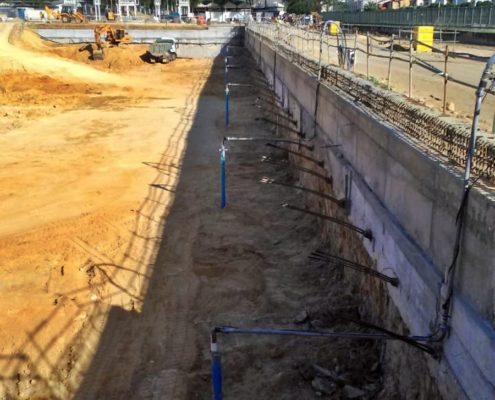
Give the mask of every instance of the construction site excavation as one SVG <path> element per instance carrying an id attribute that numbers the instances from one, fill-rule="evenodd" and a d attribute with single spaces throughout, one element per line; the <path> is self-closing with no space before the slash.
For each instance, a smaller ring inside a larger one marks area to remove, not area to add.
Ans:
<path id="1" fill-rule="evenodd" d="M 0 399 L 212 399 L 429 399 L 495 399 L 495 140 L 491 127 L 494 111 L 494 47 L 478 46 L 479 57 L 451 67 L 459 81 L 470 71 L 465 87 L 450 83 L 447 100 L 432 87 L 430 72 L 415 71 L 414 96 L 407 95 L 409 63 L 387 80 L 370 77 L 362 58 L 350 69 L 351 54 L 324 21 L 318 30 L 270 21 L 202 26 L 71 23 L 32 24 L 0 21 L 0 364 Z M 387 64 L 380 60 L 370 66 L 386 77 Z M 439 67 L 444 61 L 432 52 L 430 63 Z M 355 50 L 368 37 L 355 35 Z M 458 44 L 458 53 L 472 51 Z"/>

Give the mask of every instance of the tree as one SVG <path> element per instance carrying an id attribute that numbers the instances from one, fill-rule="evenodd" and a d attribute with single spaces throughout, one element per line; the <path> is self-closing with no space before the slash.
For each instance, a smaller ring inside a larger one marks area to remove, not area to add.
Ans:
<path id="1" fill-rule="evenodd" d="M 322 5 L 326 6 L 326 9 L 330 11 L 347 11 L 351 10 L 351 7 L 345 1 L 339 0 L 322 0 Z"/>
<path id="2" fill-rule="evenodd" d="M 320 2 L 316 0 L 287 0 L 287 12 L 297 14 L 299 15 L 304 14 L 308 14 L 312 12 L 319 12 L 321 8 L 320 6 Z"/>
<path id="3" fill-rule="evenodd" d="M 364 11 L 378 11 L 380 10 L 377 4 L 369 2 L 364 7 Z"/>

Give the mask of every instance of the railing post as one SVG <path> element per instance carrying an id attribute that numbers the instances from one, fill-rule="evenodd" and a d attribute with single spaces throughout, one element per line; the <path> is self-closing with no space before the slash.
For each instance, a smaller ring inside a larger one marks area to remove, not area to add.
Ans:
<path id="1" fill-rule="evenodd" d="M 446 108 L 447 98 L 447 91 L 448 75 L 447 70 L 448 66 L 449 48 L 447 44 L 445 51 L 444 56 L 445 54 L 444 69 L 444 80 L 443 101 L 443 114 L 446 114 L 447 106 Z"/>
<path id="2" fill-rule="evenodd" d="M 367 38 L 366 55 L 366 76 L 368 80 L 369 78 L 369 55 L 370 41 L 369 32 L 367 30 Z"/>
<path id="3" fill-rule="evenodd" d="M 411 100 L 412 96 L 412 82 L 413 64 L 413 56 L 412 52 L 413 48 L 413 41 L 414 40 L 410 39 L 409 44 L 409 96 L 408 96 Z"/>
<path id="4" fill-rule="evenodd" d="M 357 46 L 358 34 L 358 30 L 357 27 L 355 31 L 354 48 L 354 52 L 353 57 L 354 57 L 353 61 L 352 70 L 353 73 L 355 71 L 355 67 L 357 59 Z"/>
<path id="5" fill-rule="evenodd" d="M 328 24 L 332 24 L 332 21 L 327 21 L 323 24 L 322 31 L 320 36 L 319 51 L 318 71 L 318 81 L 322 80 L 321 79 L 322 67 L 322 60 L 323 42 L 323 38 L 325 34 Z"/>
<path id="6" fill-rule="evenodd" d="M 394 44 L 394 35 L 392 35 L 391 44 L 390 42 L 389 61 L 388 67 L 387 84 L 387 89 L 390 89 L 391 85 L 390 83 L 391 79 L 391 69 L 393 52 Z"/>

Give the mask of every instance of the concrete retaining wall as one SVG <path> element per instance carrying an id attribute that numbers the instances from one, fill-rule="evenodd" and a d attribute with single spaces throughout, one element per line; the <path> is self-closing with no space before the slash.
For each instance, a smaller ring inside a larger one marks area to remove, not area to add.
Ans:
<path id="1" fill-rule="evenodd" d="M 176 38 L 179 42 L 179 48 L 178 53 L 180 57 L 191 57 L 193 58 L 214 57 L 218 55 L 225 44 L 237 41 L 242 41 L 244 28 L 237 26 L 217 26 L 206 29 L 181 29 L 177 30 L 171 29 L 127 29 L 133 39 L 133 43 L 152 43 L 157 39 L 161 37 L 171 37 Z M 45 39 L 61 43 L 90 43 L 94 42 L 94 30 L 86 28 L 63 29 L 43 28 L 38 28 L 37 33 Z"/>
<path id="2" fill-rule="evenodd" d="M 302 130 L 310 137 L 316 134 L 316 142 L 322 144 L 332 143 L 341 145 L 331 149 L 319 147 L 317 158 L 323 159 L 334 181 L 333 188 L 336 195 L 342 197 L 350 193 L 349 220 L 356 225 L 373 231 L 374 241 L 363 240 L 363 244 L 381 272 L 397 276 L 401 282 L 398 288 L 388 287 L 389 293 L 411 333 L 415 335 L 428 335 L 432 330 L 435 320 L 442 274 L 452 260 L 456 216 L 462 193 L 462 182 L 459 172 L 437 158 L 419 143 L 384 123 L 343 95 L 323 85 L 317 90 L 316 78 L 292 63 L 266 45 L 248 30 L 245 38 L 245 42 L 286 108 L 292 112 Z M 458 266 L 450 336 L 445 343 L 442 358 L 428 360 L 429 369 L 445 398 L 495 399 L 495 295 L 495 191 L 474 188 L 470 196 L 467 221 L 460 261 Z M 314 118 L 317 101 L 316 124 Z"/>

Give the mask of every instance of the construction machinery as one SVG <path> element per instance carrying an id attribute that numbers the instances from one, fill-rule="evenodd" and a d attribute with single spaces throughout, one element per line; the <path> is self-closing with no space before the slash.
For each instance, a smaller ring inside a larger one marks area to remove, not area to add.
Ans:
<path id="1" fill-rule="evenodd" d="M 65 23 L 74 22 L 82 23 L 86 21 L 86 19 L 81 9 L 76 10 L 73 6 L 62 6 L 61 12 L 57 10 L 51 9 L 45 4 L 45 12 L 47 16 L 47 20 L 60 20 Z"/>
<path id="2" fill-rule="evenodd" d="M 59 20 L 60 18 L 60 12 L 57 10 L 52 9 L 45 5 L 45 11 L 47 18 L 48 22 L 50 20 Z"/>
<path id="3" fill-rule="evenodd" d="M 64 5 L 66 6 L 62 6 L 62 10 L 60 14 L 62 22 L 75 22 L 82 23 L 86 21 L 86 19 L 83 13 L 82 14 L 82 9 L 77 9 L 77 11 L 74 7 Z"/>
<path id="4" fill-rule="evenodd" d="M 176 59 L 177 57 L 177 52 L 178 44 L 176 39 L 163 37 L 158 39 L 150 45 L 148 50 L 146 54 L 148 60 L 152 63 L 156 62 L 167 63 Z"/>
<path id="5" fill-rule="evenodd" d="M 105 35 L 104 41 L 108 43 L 113 46 L 117 46 L 123 43 L 130 43 L 132 39 L 131 35 L 126 32 L 125 29 L 118 29 L 114 28 L 109 25 L 103 25 L 95 28 L 94 32 L 95 36 L 96 49 L 93 50 L 92 56 L 93 60 L 103 60 L 104 56 L 102 40 L 102 35 Z"/>
<path id="6" fill-rule="evenodd" d="M 115 16 L 113 11 L 111 10 L 107 10 L 106 13 L 106 17 L 107 21 L 111 21 L 114 22 L 115 20 Z"/>

